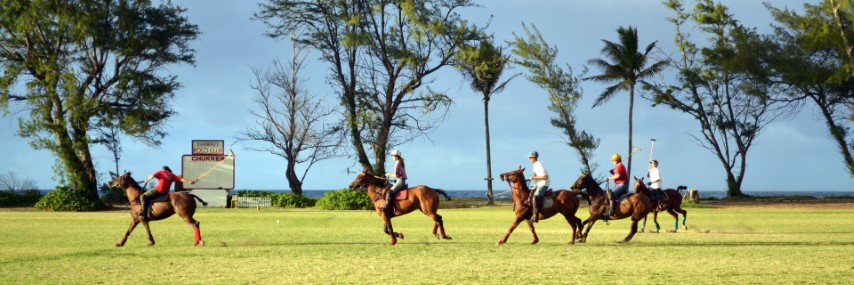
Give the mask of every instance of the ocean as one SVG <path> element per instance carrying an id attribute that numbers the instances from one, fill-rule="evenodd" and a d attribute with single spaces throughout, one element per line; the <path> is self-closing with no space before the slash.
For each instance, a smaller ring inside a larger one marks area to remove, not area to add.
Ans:
<path id="1" fill-rule="evenodd" d="M 752 196 L 804 196 L 820 198 L 833 197 L 854 197 L 854 191 L 763 191 L 743 191 L 744 194 Z M 486 190 L 446 190 L 450 197 L 455 198 L 486 198 Z M 726 197 L 726 191 L 705 191 L 699 190 L 700 198 L 715 198 L 720 199 Z M 338 190 L 306 190 L 302 193 L 309 198 L 320 198 L 327 192 Z M 494 190 L 495 197 L 500 199 L 507 198 L 511 198 L 510 193 L 505 190 Z M 292 191 L 286 190 L 261 190 L 240 189 L 231 192 L 242 191 L 257 191 L 277 193 L 289 193 Z"/>

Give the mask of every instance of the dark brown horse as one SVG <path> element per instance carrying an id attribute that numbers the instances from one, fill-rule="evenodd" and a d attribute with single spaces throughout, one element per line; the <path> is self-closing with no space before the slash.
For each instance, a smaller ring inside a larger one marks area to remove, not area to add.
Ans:
<path id="1" fill-rule="evenodd" d="M 395 245 L 398 237 L 404 239 L 403 233 L 393 231 L 393 227 L 391 222 L 391 218 L 407 214 L 417 209 L 432 219 L 435 223 L 432 231 L 434 236 L 443 239 L 451 239 L 451 237 L 445 234 L 442 216 L 437 214 L 440 200 L 438 194 L 445 196 L 447 200 L 451 199 L 445 191 L 438 189 L 434 189 L 424 185 L 408 188 L 408 194 L 407 198 L 403 200 L 399 200 L 388 204 L 394 206 L 381 211 L 382 197 L 382 190 L 386 187 L 387 183 L 385 179 L 370 174 L 366 171 L 358 174 L 354 181 L 349 186 L 350 190 L 364 189 L 374 204 L 376 212 L 382 217 L 384 224 L 384 230 L 391 238 L 390 245 Z"/>
<path id="2" fill-rule="evenodd" d="M 598 220 L 617 220 L 631 217 L 632 223 L 630 233 L 622 242 L 625 243 L 630 241 L 637 231 L 637 223 L 653 210 L 654 205 L 646 195 L 631 194 L 626 198 L 621 201 L 610 216 L 605 215 L 609 202 L 607 201 L 605 191 L 602 190 L 597 182 L 593 179 L 589 173 L 583 173 L 572 186 L 572 190 L 577 191 L 585 191 L 588 195 L 590 217 L 581 224 L 587 226 L 580 238 L 580 242 L 585 242 L 588 234 L 594 223 Z"/>
<path id="3" fill-rule="evenodd" d="M 532 208 L 530 204 L 530 196 L 532 192 L 527 185 L 524 174 L 524 167 L 516 170 L 500 174 L 501 181 L 507 181 L 511 188 L 513 194 L 515 218 L 513 223 L 508 231 L 498 243 L 500 245 L 505 243 L 511 234 L 522 220 L 526 220 L 533 236 L 532 244 L 537 244 L 539 240 L 532 222 L 531 223 L 532 212 Z M 579 205 L 579 201 L 576 193 L 565 190 L 560 190 L 554 193 L 554 202 L 552 206 L 541 210 L 538 216 L 540 220 L 545 220 L 559 213 L 563 215 L 572 228 L 573 234 L 568 244 L 574 244 L 580 232 L 581 220 L 575 216 Z"/>
<path id="4" fill-rule="evenodd" d="M 653 210 L 654 220 L 656 229 L 655 232 L 659 232 L 660 226 L 657 220 L 657 216 L 660 211 L 666 211 L 675 218 L 674 227 L 672 230 L 668 229 L 667 232 L 677 232 L 679 223 L 679 217 L 677 213 L 681 213 L 683 217 L 682 221 L 683 229 L 687 230 L 687 226 L 685 224 L 687 217 L 687 211 L 681 208 L 682 200 L 682 195 L 676 190 L 670 189 L 661 190 L 666 194 L 666 198 L 658 202 L 659 206 Z M 635 189 L 635 193 L 647 193 L 652 200 L 656 200 L 653 196 L 653 191 L 646 186 L 643 182 L 643 178 L 636 178 Z M 648 217 L 644 217 L 640 232 L 645 232 L 645 228 Z"/>
<path id="5" fill-rule="evenodd" d="M 174 192 L 169 194 L 168 200 L 151 204 L 150 208 L 149 219 L 144 219 L 137 215 L 141 207 L 139 198 L 144 192 L 137 182 L 132 178 L 129 171 L 111 180 L 109 188 L 124 188 L 128 199 L 131 205 L 131 214 L 132 220 L 129 228 L 120 242 L 116 244 L 116 248 L 124 245 L 128 237 L 138 224 L 141 222 L 144 226 L 147 232 L 149 242 L 148 245 L 152 247 L 155 243 L 149 227 L 149 220 L 153 221 L 165 219 L 177 213 L 183 219 L 192 226 L 195 235 L 194 240 L 194 245 L 205 244 L 201 237 L 199 226 L 200 223 L 193 218 L 196 208 L 196 198 L 204 205 L 208 204 L 195 195 L 184 192 Z"/>

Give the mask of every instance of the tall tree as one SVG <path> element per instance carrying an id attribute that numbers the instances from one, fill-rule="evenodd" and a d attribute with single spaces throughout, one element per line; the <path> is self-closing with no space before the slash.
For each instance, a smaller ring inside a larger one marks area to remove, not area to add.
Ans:
<path id="1" fill-rule="evenodd" d="M 755 32 L 740 25 L 723 5 L 714 3 L 710 0 L 701 0 L 692 12 L 685 11 L 680 0 L 669 0 L 664 4 L 676 13 L 676 17 L 668 19 L 676 26 L 675 41 L 680 51 L 679 58 L 670 61 L 678 74 L 675 84 L 663 83 L 657 86 L 646 85 L 653 93 L 654 104 L 662 104 L 690 115 L 700 123 L 702 137 L 691 136 L 698 144 L 715 154 L 727 173 L 727 193 L 729 197 L 744 196 L 741 187 L 746 172 L 748 152 L 763 128 L 784 113 L 783 109 L 775 108 L 772 96 L 780 91 L 773 89 L 766 72 L 769 67 L 757 56 L 764 48 Z M 682 27 L 690 20 L 694 21 L 700 30 L 710 36 L 708 47 L 700 48 L 688 39 L 692 37 L 682 31 Z"/>
<path id="2" fill-rule="evenodd" d="M 187 44 L 198 36 L 198 28 L 182 16 L 185 9 L 166 3 L 156 6 L 145 0 L 129 1 L 87 0 L 73 1 L 27 0 L 4 1 L 0 14 L 0 66 L 4 71 L 0 76 L 0 107 L 8 108 L 10 102 L 21 102 L 31 110 L 29 118 L 20 118 L 18 135 L 32 139 L 31 145 L 38 149 L 46 149 L 55 154 L 70 186 L 98 202 L 97 176 L 89 145 L 101 141 L 94 130 L 117 126 L 125 134 L 155 146 L 163 136 L 162 123 L 173 114 L 170 102 L 180 85 L 166 69 L 172 63 L 194 63 L 194 52 Z"/>
<path id="3" fill-rule="evenodd" d="M 318 0 L 314 1 L 268 0 L 255 16 L 269 27 L 267 35 L 274 38 L 291 36 L 301 45 L 311 47 L 321 53 L 321 60 L 330 66 L 328 79 L 337 91 L 345 117 L 342 125 L 346 126 L 356 160 L 361 166 L 377 175 L 385 173 L 387 149 L 412 140 L 425 134 L 436 127 L 441 119 L 428 117 L 430 113 L 446 110 L 452 100 L 446 95 L 426 88 L 432 81 L 435 73 L 445 67 L 453 66 L 455 55 L 464 43 L 480 40 L 483 36 L 479 29 L 469 24 L 457 14 L 458 9 L 475 6 L 471 0 Z M 373 152 L 373 165 L 368 154 L 369 150 Z"/>
<path id="4" fill-rule="evenodd" d="M 269 71 L 254 70 L 255 82 L 252 87 L 256 93 L 256 108 L 249 111 L 257 120 L 257 126 L 243 131 L 237 136 L 237 141 L 256 141 L 264 143 L 265 147 L 247 147 L 252 150 L 269 152 L 286 160 L 285 176 L 291 191 L 302 196 L 304 178 L 316 162 L 335 157 L 341 144 L 340 136 L 323 124 L 323 120 L 334 112 L 326 107 L 323 100 L 308 93 L 303 89 L 300 73 L 305 59 L 298 47 L 294 47 L 293 57 L 289 63 L 288 67 L 284 67 L 277 61 Z M 298 164 L 304 165 L 303 175 L 298 176 L 296 169 Z"/>
<path id="5" fill-rule="evenodd" d="M 831 137 L 837 145 L 844 165 L 852 176 L 854 176 L 854 141 L 848 118 L 854 115 L 854 76 L 847 70 L 854 67 L 845 32 L 841 33 L 833 32 L 836 27 L 840 27 L 849 34 L 854 33 L 849 24 L 840 26 L 840 23 L 850 23 L 850 4 L 847 13 L 839 10 L 844 9 L 834 0 L 827 0 L 818 5 L 804 4 L 804 14 L 800 15 L 793 10 L 773 8 L 770 4 L 766 5 L 780 26 L 775 28 L 775 34 L 769 38 L 771 48 L 766 49 L 765 59 L 770 65 L 775 81 L 786 86 L 785 90 L 790 96 L 784 100 L 797 103 L 807 101 L 815 104 L 826 124 Z"/>
<path id="6" fill-rule="evenodd" d="M 594 100 L 593 108 L 597 107 L 613 98 L 620 91 L 628 91 L 629 98 L 628 131 L 627 174 L 631 178 L 632 162 L 632 125 L 635 88 L 638 83 L 645 84 L 647 79 L 652 77 L 664 69 L 668 63 L 666 60 L 658 61 L 648 65 L 648 61 L 652 59 L 649 53 L 655 48 L 656 42 L 650 43 L 642 52 L 639 50 L 637 29 L 632 27 L 621 27 L 617 30 L 620 40 L 616 43 L 604 39 L 605 47 L 600 51 L 605 55 L 605 59 L 593 59 L 588 62 L 601 69 L 603 73 L 599 75 L 591 76 L 584 79 L 612 85 L 605 88 L 602 94 Z"/>
<path id="7" fill-rule="evenodd" d="M 484 107 L 484 115 L 486 146 L 487 190 L 488 204 L 494 204 L 491 170 L 490 134 L 489 123 L 489 103 L 491 96 L 502 91 L 508 82 L 517 76 L 513 76 L 502 83 L 499 83 L 500 78 L 504 71 L 506 65 L 509 61 L 509 56 L 504 55 L 502 47 L 495 47 L 492 38 L 485 38 L 479 42 L 479 46 L 467 47 L 462 48 L 458 54 L 458 66 L 462 71 L 464 76 L 470 80 L 472 89 L 481 93 L 483 97 Z"/>
<path id="8" fill-rule="evenodd" d="M 565 70 L 555 63 L 558 51 L 556 47 L 550 47 L 534 24 L 529 28 L 523 22 L 524 36 L 514 34 L 515 40 L 511 44 L 513 48 L 513 52 L 516 56 L 514 63 L 525 67 L 529 73 L 526 77 L 531 81 L 547 91 L 551 102 L 549 109 L 557 114 L 556 118 L 551 118 L 551 124 L 563 131 L 567 144 L 577 152 L 578 158 L 582 166 L 581 171 L 590 173 L 594 172 L 597 165 L 593 160 L 593 153 L 599 144 L 599 140 L 583 130 L 579 130 L 576 126 L 575 110 L 578 102 L 582 96 L 583 90 L 580 85 L 580 76 L 574 75 L 571 67 L 567 64 Z"/>

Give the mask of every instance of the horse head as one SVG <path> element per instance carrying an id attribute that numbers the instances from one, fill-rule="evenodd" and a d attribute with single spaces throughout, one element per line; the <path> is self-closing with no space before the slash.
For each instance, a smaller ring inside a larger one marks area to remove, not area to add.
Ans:
<path id="1" fill-rule="evenodd" d="M 369 173 L 368 170 L 363 170 L 365 171 L 359 173 L 355 179 L 353 180 L 349 186 L 349 190 L 363 190 L 367 189 L 371 185 L 384 186 L 385 183 L 383 179 L 375 176 Z"/>
<path id="2" fill-rule="evenodd" d="M 519 169 L 500 174 L 499 177 L 501 181 L 509 181 L 507 182 L 513 183 L 519 181 L 524 181 L 524 174 L 523 174 L 525 169 L 520 166 Z M 520 179 L 522 180 L 517 180 Z"/>
<path id="3" fill-rule="evenodd" d="M 586 192 L 590 195 L 596 195 L 601 194 L 602 190 L 598 183 L 594 180 L 589 172 L 583 172 L 579 178 L 573 183 L 570 189 L 575 192 Z"/>
<path id="4" fill-rule="evenodd" d="M 130 187 L 132 185 L 131 182 L 135 182 L 131 176 L 131 172 L 125 172 L 124 174 L 116 176 L 108 185 L 109 188 L 116 189 L 118 188 L 123 189 Z"/>
<path id="5" fill-rule="evenodd" d="M 649 193 L 650 191 L 643 181 L 644 179 L 643 177 L 639 178 L 638 177 L 634 177 L 635 181 L 634 185 L 634 189 L 635 193 Z"/>

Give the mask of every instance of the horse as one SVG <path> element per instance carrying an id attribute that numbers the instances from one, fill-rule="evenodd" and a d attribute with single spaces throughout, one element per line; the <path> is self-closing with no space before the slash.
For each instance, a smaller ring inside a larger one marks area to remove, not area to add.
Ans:
<path id="1" fill-rule="evenodd" d="M 376 212 L 382 217 L 384 224 L 384 230 L 391 238 L 390 245 L 395 245 L 397 242 L 397 238 L 404 239 L 403 233 L 399 232 L 394 232 L 391 220 L 393 217 L 405 215 L 417 209 L 429 217 L 435 222 L 432 233 L 438 238 L 443 239 L 453 239 L 445 233 L 442 216 L 437 214 L 440 199 L 439 194 L 443 195 L 448 201 L 452 198 L 444 191 L 440 189 L 435 189 L 424 185 L 420 185 L 399 191 L 409 191 L 406 199 L 399 200 L 393 203 L 389 202 L 388 205 L 393 205 L 393 207 L 389 207 L 384 210 L 381 209 L 382 201 L 382 191 L 386 188 L 387 184 L 386 179 L 369 174 L 367 170 L 358 174 L 354 181 L 350 184 L 349 189 L 354 190 L 365 190 L 373 202 Z"/>
<path id="2" fill-rule="evenodd" d="M 679 217 L 677 213 L 681 213 L 683 217 L 682 221 L 683 229 L 687 231 L 687 227 L 685 224 L 687 217 L 687 211 L 681 208 L 682 200 L 682 196 L 678 190 L 670 189 L 664 189 L 663 191 L 666 195 L 665 199 L 659 202 L 660 206 L 655 208 L 653 211 L 655 227 L 656 227 L 655 232 L 659 232 L 660 228 L 657 218 L 658 213 L 662 211 L 666 211 L 675 218 L 674 227 L 672 230 L 668 229 L 667 232 L 671 232 L 673 233 L 677 232 L 679 223 Z M 643 182 L 643 178 L 637 179 L 636 177 L 635 189 L 635 193 L 648 193 L 650 198 L 654 198 L 652 191 Z M 644 217 L 640 231 L 641 233 L 645 232 L 645 228 L 648 217 Z"/>
<path id="3" fill-rule="evenodd" d="M 498 245 L 504 244 L 512 233 L 522 220 L 526 220 L 533 236 L 533 240 L 531 244 L 537 244 L 539 240 L 532 221 L 532 209 L 529 198 L 532 192 L 528 187 L 525 180 L 524 169 L 520 167 L 519 169 L 501 174 L 499 178 L 503 181 L 507 181 L 511 188 L 513 194 L 515 218 L 513 223 L 508 231 L 501 240 L 498 241 Z M 554 195 L 554 202 L 552 206 L 541 210 L 538 216 L 540 220 L 545 220 L 559 213 L 563 215 L 571 227 L 573 232 L 569 244 L 574 244 L 577 237 L 580 232 L 580 228 L 581 220 L 575 216 L 580 203 L 576 193 L 565 190 L 558 190 Z"/>
<path id="4" fill-rule="evenodd" d="M 205 244 L 201 237 L 199 225 L 200 223 L 193 218 L 196 208 L 196 200 L 199 200 L 206 207 L 207 203 L 195 195 L 185 192 L 174 192 L 169 194 L 167 201 L 158 202 L 157 198 L 150 206 L 148 219 L 138 216 L 137 212 L 141 209 L 140 198 L 144 191 L 132 177 L 130 172 L 125 173 L 116 177 L 108 184 L 110 188 L 125 188 L 126 195 L 131 205 L 131 223 L 128 229 L 119 243 L 114 246 L 118 247 L 122 247 L 131 233 L 140 222 L 145 226 L 149 242 L 148 246 L 155 246 L 155 241 L 151 233 L 149 225 L 149 220 L 153 221 L 162 220 L 168 218 L 174 214 L 178 214 L 185 221 L 191 225 L 194 231 L 194 246 L 200 244 Z"/>
<path id="5" fill-rule="evenodd" d="M 631 217 L 632 222 L 629 234 L 625 238 L 621 243 L 628 243 L 637 232 L 637 223 L 655 208 L 653 202 L 645 195 L 631 194 L 626 198 L 620 199 L 621 201 L 610 216 L 604 215 L 610 203 L 606 197 L 605 193 L 589 173 L 583 173 L 570 188 L 574 191 L 579 192 L 586 190 L 588 200 L 590 216 L 581 224 L 587 226 L 580 238 L 579 242 L 585 243 L 590 230 L 597 220 L 617 220 Z"/>

